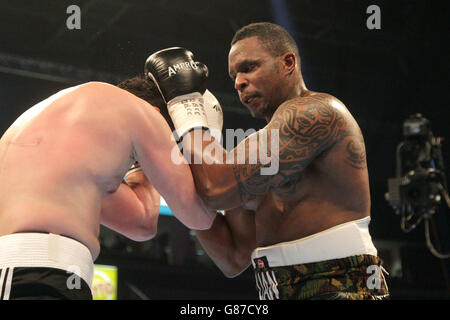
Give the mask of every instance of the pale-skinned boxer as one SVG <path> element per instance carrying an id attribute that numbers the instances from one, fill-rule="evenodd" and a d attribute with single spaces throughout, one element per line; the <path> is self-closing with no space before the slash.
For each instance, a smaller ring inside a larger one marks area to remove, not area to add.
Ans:
<path id="1" fill-rule="evenodd" d="M 191 172 L 187 164 L 171 161 L 175 150 L 179 151 L 168 124 L 156 109 L 146 101 L 131 93 L 156 89 L 143 79 L 136 79 L 123 85 L 130 92 L 106 83 L 91 82 L 61 91 L 27 110 L 9 127 L 0 140 L 0 299 L 90 299 L 93 264 L 100 251 L 99 237 L 100 223 L 136 241 L 150 240 L 156 233 L 161 194 L 179 220 L 191 229 L 206 229 L 211 226 L 214 215 L 206 209 L 196 192 Z M 81 287 L 75 288 L 76 280 L 67 278 L 73 273 L 81 278 Z M 141 168 L 129 170 L 134 162 L 139 162 Z M 153 95 L 153 101 L 160 100 L 159 95 Z"/>
<path id="2" fill-rule="evenodd" d="M 146 73 L 157 82 L 163 96 L 168 103 L 168 109 L 176 129 L 183 138 L 183 151 L 188 157 L 198 192 L 211 209 L 232 209 L 223 216 L 218 214 L 211 229 L 197 232 L 198 238 L 209 255 L 221 270 L 229 277 L 236 276 L 250 265 L 254 267 L 259 297 L 263 299 L 379 299 L 388 297 L 388 292 L 380 261 L 368 229 L 370 218 L 370 194 L 364 142 L 360 128 L 344 104 L 331 95 L 308 90 L 302 78 L 297 44 L 282 27 L 268 23 L 256 23 L 243 28 L 234 35 L 229 54 L 229 73 L 241 101 L 254 117 L 267 119 L 267 126 L 257 132 L 258 144 L 247 138 L 228 154 L 223 148 L 220 157 L 207 152 L 216 141 L 208 136 L 210 105 L 201 99 L 203 84 L 199 83 L 198 74 L 187 67 L 171 77 L 164 72 L 165 66 L 191 64 L 192 52 L 178 48 L 170 48 L 151 55 L 146 63 Z M 262 149 L 273 158 L 270 164 L 264 163 L 259 159 L 255 164 L 249 161 L 250 153 L 255 154 Z M 219 159 L 229 159 L 240 150 L 252 150 L 245 157 L 244 162 L 225 163 Z M 204 111 L 197 116 L 182 114 L 185 105 L 202 106 Z M 204 137 L 203 143 L 192 143 L 198 130 L 202 130 Z M 277 164 L 278 171 L 270 174 L 262 174 L 262 169 Z M 204 160 L 201 164 L 191 160 L 200 157 Z M 208 157 L 218 160 L 215 164 Z M 276 151 L 272 146 L 276 141 Z"/>

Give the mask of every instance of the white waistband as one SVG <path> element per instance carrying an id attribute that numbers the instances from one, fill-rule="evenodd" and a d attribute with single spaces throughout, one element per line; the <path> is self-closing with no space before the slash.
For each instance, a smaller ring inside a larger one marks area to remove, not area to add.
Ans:
<path id="1" fill-rule="evenodd" d="M 61 269 L 76 274 L 86 282 L 91 289 L 94 266 L 92 257 L 88 248 L 78 241 L 62 236 L 54 234 L 38 233 L 16 233 L 0 237 L 0 269 L 8 267 L 45 267 Z"/>
<path id="2" fill-rule="evenodd" d="M 377 251 L 372 241 L 368 228 L 370 221 L 370 216 L 362 219 L 357 220 L 338 225 L 323 231 L 301 239 L 277 244 L 265 247 L 260 247 L 255 249 L 252 254 L 252 263 L 254 268 L 257 268 L 257 258 L 266 257 L 268 266 L 273 267 L 293 265 L 309 263 L 342 258 L 350 256 L 366 254 L 371 255 L 377 255 Z"/>

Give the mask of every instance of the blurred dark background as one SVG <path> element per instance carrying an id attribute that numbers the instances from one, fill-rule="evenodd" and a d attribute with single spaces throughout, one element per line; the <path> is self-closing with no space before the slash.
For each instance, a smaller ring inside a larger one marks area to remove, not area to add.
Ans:
<path id="1" fill-rule="evenodd" d="M 155 51 L 172 46 L 183 46 L 193 50 L 197 59 L 208 65 L 210 73 L 209 88 L 222 102 L 225 128 L 261 128 L 265 122 L 253 119 L 237 99 L 227 72 L 227 59 L 230 40 L 237 29 L 251 22 L 269 21 L 284 25 L 297 41 L 302 59 L 302 69 L 307 87 L 311 90 L 330 93 L 344 102 L 359 124 L 365 137 L 372 195 L 372 211 L 371 234 L 391 276 L 389 284 L 393 298 L 408 299 L 450 298 L 449 261 L 434 257 L 426 247 L 423 223 L 410 233 L 401 232 L 398 218 L 384 198 L 388 178 L 395 176 L 395 150 L 402 138 L 402 123 L 408 116 L 419 112 L 430 121 L 433 134 L 448 139 L 450 114 L 448 104 L 449 65 L 448 60 L 448 4 L 442 2 L 399 0 L 393 1 L 305 0 L 285 1 L 239 0 L 197 0 L 193 1 L 139 0 L 62 0 L 46 1 L 24 0 L 1 0 L 0 5 L 0 132 L 4 132 L 16 117 L 31 106 L 63 88 L 89 81 L 103 81 L 115 84 L 142 71 L 147 56 Z M 171 216 L 161 216 L 158 237 L 145 243 L 135 243 L 102 228 L 102 253 L 97 262 L 119 266 L 119 299 L 257 299 L 252 272 L 248 270 L 235 279 L 226 279 L 211 262 L 198 245 L 194 235 Z M 432 239 L 441 251 L 450 251 L 448 208 L 444 206 L 433 217 L 436 231 Z M 365 24 L 369 16 L 365 9 L 373 3 L 381 8 L 381 29 L 369 30 Z M 66 22 L 70 15 L 65 11 L 72 4 L 81 8 L 81 29 L 68 30 Z M 443 140 L 444 164 L 450 159 L 448 142 Z"/>

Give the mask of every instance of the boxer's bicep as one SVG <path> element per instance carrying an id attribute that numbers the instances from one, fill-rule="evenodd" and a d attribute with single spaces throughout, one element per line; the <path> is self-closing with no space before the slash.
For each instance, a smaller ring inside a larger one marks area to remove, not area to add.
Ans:
<path id="1" fill-rule="evenodd" d="M 246 155 L 258 154 L 258 161 L 252 161 L 247 155 L 245 164 L 237 164 L 233 166 L 235 176 L 239 186 L 242 202 L 247 202 L 267 193 L 272 189 L 282 187 L 284 192 L 294 192 L 296 184 L 301 180 L 301 172 L 323 151 L 335 143 L 345 122 L 341 115 L 332 107 L 317 99 L 309 98 L 297 98 L 284 103 L 279 107 L 266 127 L 258 132 L 258 139 L 257 143 L 248 138 L 241 143 L 247 150 Z M 254 152 L 252 148 L 259 151 Z"/>

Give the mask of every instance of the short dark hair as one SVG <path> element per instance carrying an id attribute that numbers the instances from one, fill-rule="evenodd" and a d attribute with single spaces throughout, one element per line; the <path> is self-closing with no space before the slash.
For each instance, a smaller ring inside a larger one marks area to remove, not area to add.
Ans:
<path id="1" fill-rule="evenodd" d="M 169 115 L 166 104 L 155 83 L 151 79 L 145 78 L 141 75 L 139 75 L 121 82 L 116 86 L 127 91 L 142 99 L 152 105 L 159 108 L 162 115 L 168 123 L 171 129 L 174 130 L 173 124 Z"/>
<path id="2" fill-rule="evenodd" d="M 274 57 L 280 56 L 287 52 L 293 52 L 296 56 L 300 65 L 300 59 L 298 47 L 292 36 L 282 27 L 276 24 L 265 22 L 257 22 L 244 26 L 236 32 L 231 42 L 231 47 L 237 42 L 244 39 L 255 36 L 261 41 L 262 46 L 270 52 Z"/>
<path id="3" fill-rule="evenodd" d="M 146 101 L 152 105 L 157 107 L 161 109 L 165 104 L 163 99 L 158 89 L 154 83 L 150 80 L 145 79 L 144 77 L 139 75 L 139 76 L 134 77 L 123 81 L 117 85 L 120 88 L 125 90 Z"/>

